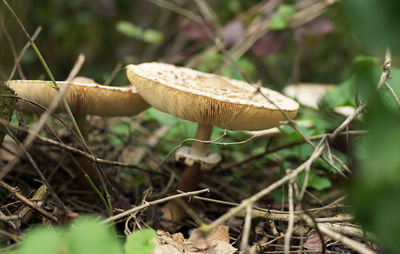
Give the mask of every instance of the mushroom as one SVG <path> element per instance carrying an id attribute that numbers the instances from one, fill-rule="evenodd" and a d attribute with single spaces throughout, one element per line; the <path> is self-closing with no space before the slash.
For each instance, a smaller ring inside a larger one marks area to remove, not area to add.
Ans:
<path id="1" fill-rule="evenodd" d="M 70 87 L 64 96 L 68 103 L 82 133 L 85 139 L 87 138 L 87 126 L 86 115 L 95 115 L 108 117 L 117 116 L 133 116 L 148 108 L 149 106 L 136 91 L 134 87 L 130 86 L 122 87 L 115 87 L 99 85 L 89 78 L 79 77 L 69 83 Z M 25 98 L 35 102 L 47 108 L 56 96 L 58 92 L 54 89 L 51 81 L 29 80 L 12 80 L 5 83 L 14 90 L 19 97 Z M 18 104 L 22 111 L 29 113 L 37 112 L 38 108 L 26 101 L 20 100 Z M 54 112 L 56 113 L 65 112 L 64 106 L 61 102 Z M 59 81 L 57 84 L 61 89 L 67 83 Z"/>
<path id="2" fill-rule="evenodd" d="M 69 82 L 70 86 L 64 97 L 69 105 L 80 130 L 86 141 L 88 136 L 86 115 L 95 115 L 107 117 L 120 116 L 133 116 L 148 108 L 149 106 L 132 86 L 118 87 L 105 86 L 96 84 L 92 79 L 81 77 L 77 77 L 71 82 Z M 19 97 L 25 98 L 37 103 L 46 108 L 47 108 L 56 97 L 58 92 L 54 89 L 51 81 L 29 80 L 12 80 L 5 83 L 14 90 Z M 96 179 L 95 169 L 92 164 L 88 159 L 81 156 L 76 156 L 77 163 L 82 167 L 92 180 Z M 22 111 L 30 113 L 40 112 L 42 109 L 35 106 L 24 100 L 19 100 L 18 104 Z M 54 111 L 56 113 L 65 112 L 64 106 L 61 102 Z M 80 181 L 88 187 L 85 177 L 81 174 L 78 174 Z M 61 81 L 56 83 L 61 89 L 66 83 Z"/>
<path id="3" fill-rule="evenodd" d="M 297 100 L 301 105 L 317 110 L 319 109 L 318 104 L 322 97 L 329 91 L 333 90 L 337 86 L 333 84 L 324 84 L 302 83 L 299 84 L 293 84 L 286 87 L 283 91 L 284 94 L 288 96 Z M 353 114 L 356 108 L 349 106 L 340 106 L 333 109 L 334 112 L 340 115 L 347 117 Z"/>
<path id="4" fill-rule="evenodd" d="M 139 94 L 151 105 L 155 108 L 180 118 L 199 123 L 195 139 L 209 142 L 213 126 L 233 130 L 261 130 L 280 125 L 281 121 L 287 120 L 283 113 L 290 118 L 295 117 L 299 106 L 295 101 L 267 88 L 259 88 L 268 99 L 259 93 L 255 87 L 245 82 L 231 79 L 213 74 L 205 73 L 182 67 L 161 63 L 145 63 L 137 65 L 127 65 L 127 77 L 136 88 Z M 218 162 L 218 158 L 210 158 L 207 152 L 207 143 L 194 141 L 188 155 L 187 149 L 178 156 L 186 156 L 185 161 L 187 166 L 178 184 L 178 189 L 185 192 L 195 190 L 201 177 L 202 165 L 204 170 L 212 168 L 210 164 Z M 168 206 L 163 208 L 164 218 L 178 221 L 185 217 L 185 211 L 175 202 L 171 202 Z"/>

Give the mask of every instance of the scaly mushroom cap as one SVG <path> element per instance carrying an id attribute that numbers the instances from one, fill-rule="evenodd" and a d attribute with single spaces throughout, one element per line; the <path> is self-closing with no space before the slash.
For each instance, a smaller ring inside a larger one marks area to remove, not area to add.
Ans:
<path id="1" fill-rule="evenodd" d="M 93 83 L 82 83 L 76 82 L 70 82 L 71 85 L 65 95 L 65 97 L 73 113 L 77 113 L 90 115 L 109 116 L 133 116 L 148 108 L 149 106 L 132 86 L 126 87 L 116 87 L 104 86 Z M 57 97 L 57 91 L 54 89 L 51 81 L 25 80 L 12 80 L 5 83 L 15 91 L 18 96 L 31 100 L 47 108 L 53 99 Z M 35 108 L 26 101 L 20 100 L 19 103 L 23 111 L 28 112 L 35 112 Z M 61 102 L 55 112 L 56 113 L 65 111 L 64 107 Z M 56 82 L 61 89 L 67 82 Z"/>
<path id="2" fill-rule="evenodd" d="M 130 81 L 145 100 L 155 108 L 181 118 L 207 125 L 214 125 L 224 129 L 239 130 L 258 130 L 265 129 L 280 125 L 280 121 L 287 120 L 275 104 L 291 118 L 295 117 L 299 106 L 295 101 L 267 88 L 261 88 L 262 92 L 268 99 L 256 92 L 256 88 L 245 82 L 231 79 L 213 74 L 205 73 L 182 67 L 177 67 L 173 65 L 160 63 L 145 63 L 138 65 L 127 65 L 127 74 Z M 274 102 L 274 106 L 270 101 Z"/>

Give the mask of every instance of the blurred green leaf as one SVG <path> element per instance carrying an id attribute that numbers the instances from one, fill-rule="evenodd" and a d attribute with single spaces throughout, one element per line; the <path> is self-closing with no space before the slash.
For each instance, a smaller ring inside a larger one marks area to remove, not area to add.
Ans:
<path id="1" fill-rule="evenodd" d="M 163 34 L 153 29 L 148 29 L 143 32 L 143 41 L 150 43 L 157 44 L 155 43 L 160 43 L 163 39 Z"/>
<path id="2" fill-rule="evenodd" d="M 123 135 L 128 135 L 130 132 L 129 125 L 125 123 L 120 123 L 113 125 L 111 128 L 112 132 L 116 134 Z"/>
<path id="3" fill-rule="evenodd" d="M 286 20 L 282 15 L 276 14 L 272 16 L 271 15 L 269 22 L 269 26 L 270 30 L 281 30 L 286 28 L 288 24 Z"/>
<path id="4" fill-rule="evenodd" d="M 383 1 L 369 0 L 353 0 L 349 1 L 341 1 L 347 14 L 347 18 L 349 19 L 359 38 L 359 42 L 365 46 L 379 49 L 383 52 L 386 46 L 390 47 L 395 55 L 400 56 L 400 35 L 397 28 L 400 27 L 399 11 L 400 9 L 400 1 L 396 0 L 387 0 Z"/>
<path id="5" fill-rule="evenodd" d="M 119 145 L 125 142 L 124 137 L 126 137 L 128 136 L 130 132 L 129 125 L 125 123 L 120 123 L 113 125 L 111 128 L 113 135 L 111 135 L 111 144 L 114 145 Z"/>
<path id="6" fill-rule="evenodd" d="M 281 4 L 277 9 L 277 13 L 271 16 L 269 22 L 269 26 L 270 30 L 281 30 L 287 28 L 288 24 L 288 23 L 293 16 L 295 12 L 294 6 L 285 4 Z"/>
<path id="7" fill-rule="evenodd" d="M 369 134 L 358 139 L 354 150 L 357 161 L 357 170 L 353 178 L 350 195 L 350 201 L 355 210 L 356 217 L 366 229 L 376 234 L 385 251 L 387 248 L 387 253 L 400 253 L 400 243 L 397 238 L 400 234 L 400 222 L 397 218 L 400 213 L 400 204 L 397 199 L 400 195 L 400 141 L 400 131 L 400 120 L 399 107 L 394 100 L 392 95 L 388 93 L 386 87 L 383 87 L 381 91 L 376 90 L 379 79 L 379 72 L 371 59 L 365 58 L 358 58 L 354 70 L 354 82 L 363 99 L 367 102 L 367 107 L 363 115 L 365 123 L 363 127 L 369 130 Z M 393 79 L 388 81 L 395 91 L 399 92 L 400 83 L 399 82 L 398 71 L 393 69 Z"/>
<path id="8" fill-rule="evenodd" d="M 119 21 L 116 25 L 116 29 L 121 33 L 129 37 L 142 40 L 142 41 L 155 44 L 160 43 L 163 39 L 163 34 L 160 32 L 153 29 L 148 29 L 144 30 L 141 28 L 130 22 L 126 21 Z"/>
<path id="9" fill-rule="evenodd" d="M 147 121 L 157 121 L 162 125 L 172 126 L 178 123 L 179 119 L 176 117 L 170 114 L 165 113 L 154 108 L 149 108 L 151 109 L 146 110 L 145 119 Z"/>
<path id="10" fill-rule="evenodd" d="M 24 254 L 39 253 L 43 254 L 66 253 L 72 254 L 89 253 L 107 254 L 110 253 L 116 254 L 123 253 L 120 243 L 108 225 L 99 224 L 97 219 L 90 217 L 77 218 L 68 228 L 52 227 L 39 227 L 29 232 L 25 235 L 17 249 L 17 254 Z"/>
<path id="11" fill-rule="evenodd" d="M 17 249 L 17 254 L 30 254 L 35 253 L 48 254 L 61 253 L 67 249 L 66 245 L 63 241 L 63 232 L 57 229 L 57 230 L 51 227 L 38 227 L 34 229 L 29 231 L 28 231 L 22 239 L 20 244 Z"/>
<path id="12" fill-rule="evenodd" d="M 307 186 L 309 186 L 319 191 L 324 190 L 331 187 L 331 182 L 328 177 L 320 176 L 315 172 L 316 171 L 310 170 L 309 173 Z M 304 183 L 305 173 L 306 172 L 301 172 L 303 173 L 299 174 L 298 181 L 302 184 Z"/>
<path id="13" fill-rule="evenodd" d="M 152 241 L 157 235 L 155 231 L 151 229 L 143 229 L 141 230 L 133 232 L 129 237 L 128 237 L 124 247 L 125 249 L 126 254 L 148 254 L 152 252 L 155 248 L 156 244 Z"/>
<path id="14" fill-rule="evenodd" d="M 283 4 L 281 4 L 278 8 L 277 10 L 278 14 L 279 14 L 285 18 L 286 20 L 290 20 L 293 16 L 295 14 L 295 10 L 293 5 Z"/>
<path id="15" fill-rule="evenodd" d="M 122 253 L 122 249 L 120 244 L 118 240 L 114 234 L 113 234 L 109 225 L 104 225 L 99 223 L 99 220 L 91 217 L 86 217 L 82 218 L 78 218 L 70 227 L 64 238 L 64 240 L 68 247 L 69 253 L 73 254 L 102 253 L 111 253 L 115 254 Z"/>
<path id="16" fill-rule="evenodd" d="M 116 25 L 116 29 L 121 33 L 129 37 L 133 38 L 137 38 L 141 36 L 142 35 L 142 31 L 141 28 L 137 27 L 137 26 L 130 22 L 124 21 L 119 21 Z"/>

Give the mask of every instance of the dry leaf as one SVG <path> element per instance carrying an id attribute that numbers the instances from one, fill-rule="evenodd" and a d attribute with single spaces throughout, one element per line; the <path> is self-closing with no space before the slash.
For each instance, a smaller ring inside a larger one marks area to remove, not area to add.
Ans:
<path id="1" fill-rule="evenodd" d="M 181 233 L 177 233 L 172 235 L 167 232 L 160 230 L 156 231 L 158 235 L 156 239 L 157 246 L 153 253 L 154 254 L 175 253 L 196 254 L 205 254 L 209 253 L 218 254 L 232 254 L 237 250 L 229 244 L 229 227 L 221 225 L 213 229 L 210 233 L 206 238 L 203 237 L 202 232 L 198 229 L 193 230 L 189 239 L 184 239 L 184 237 Z"/>
<path id="2" fill-rule="evenodd" d="M 315 251 L 322 251 L 322 244 L 319 236 L 317 232 L 313 231 L 309 234 L 308 233 L 307 239 L 303 246 L 304 248 Z M 324 243 L 325 244 L 332 239 L 324 235 L 323 237 Z"/>

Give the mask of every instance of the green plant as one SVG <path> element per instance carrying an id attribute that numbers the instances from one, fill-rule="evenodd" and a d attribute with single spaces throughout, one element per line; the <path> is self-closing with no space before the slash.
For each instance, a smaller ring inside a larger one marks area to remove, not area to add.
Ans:
<path id="1" fill-rule="evenodd" d="M 32 229 L 23 237 L 19 246 L 11 253 L 20 254 L 30 254 L 34 253 L 49 254 L 60 253 L 77 254 L 84 253 L 113 254 L 123 253 L 130 254 L 144 254 L 151 253 L 156 245 L 150 241 L 157 236 L 153 229 L 145 229 L 133 232 L 127 239 L 123 247 L 120 241 L 112 230 L 109 225 L 100 224 L 98 219 L 91 217 L 85 217 L 77 219 L 67 227 L 45 227 L 43 226 Z"/>

